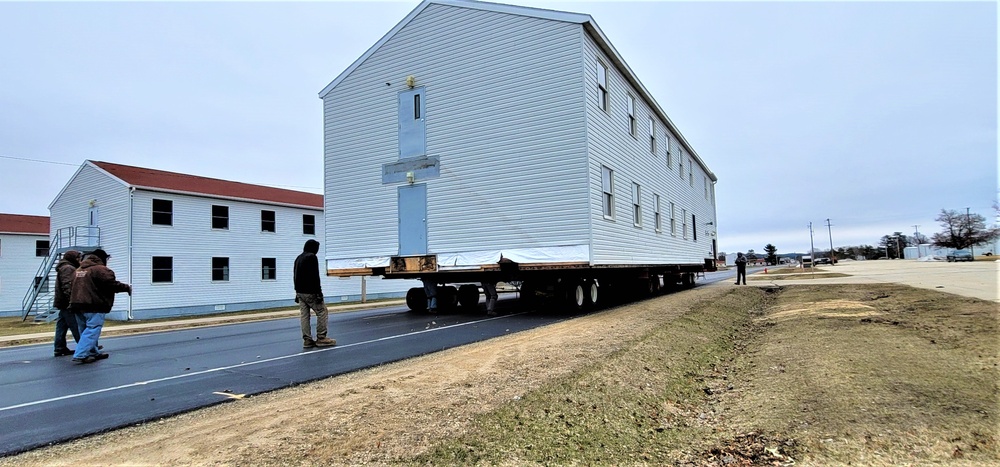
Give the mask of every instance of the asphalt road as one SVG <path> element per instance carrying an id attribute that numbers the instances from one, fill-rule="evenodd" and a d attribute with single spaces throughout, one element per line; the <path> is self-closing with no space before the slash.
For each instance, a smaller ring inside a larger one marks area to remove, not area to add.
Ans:
<path id="1" fill-rule="evenodd" d="M 302 350 L 297 317 L 100 339 L 111 358 L 90 364 L 74 364 L 69 357 L 53 358 L 50 343 L 0 349 L 0 457 L 185 412 L 248 395 L 257 394 L 534 328 L 576 316 L 563 313 L 523 312 L 515 300 L 501 300 L 497 309 L 507 313 L 491 319 L 480 313 L 429 315 L 408 312 L 404 306 L 330 314 L 330 336 L 338 340 L 337 347 Z M 705 284 L 733 278 L 732 270 L 708 274 L 697 283 Z"/>

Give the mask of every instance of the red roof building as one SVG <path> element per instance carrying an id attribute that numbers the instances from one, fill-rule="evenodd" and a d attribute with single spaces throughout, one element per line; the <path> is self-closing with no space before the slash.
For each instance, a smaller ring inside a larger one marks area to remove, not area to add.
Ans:
<path id="1" fill-rule="evenodd" d="M 46 216 L 7 214 L 0 213 L 0 233 L 5 234 L 20 234 L 41 235 L 48 236 L 50 231 L 50 218 Z"/>

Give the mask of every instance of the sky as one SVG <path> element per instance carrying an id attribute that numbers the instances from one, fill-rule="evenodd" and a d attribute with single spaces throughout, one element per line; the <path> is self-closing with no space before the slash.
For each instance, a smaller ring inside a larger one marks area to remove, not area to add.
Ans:
<path id="1" fill-rule="evenodd" d="M 776 246 L 779 254 L 862 244 L 876 245 L 883 236 L 896 232 L 930 234 L 943 230 L 934 219 L 943 208 L 982 214 L 991 225 L 998 220 L 992 206 L 998 195 L 997 100 L 997 2 L 589 2 L 510 0 L 504 3 L 589 14 L 718 179 L 716 190 L 719 250 L 732 252 Z M 323 190 L 323 120 L 319 92 L 420 3 L 416 2 L 218 2 L 0 3 L 0 213 L 48 215 L 48 206 L 83 162 L 91 159 L 319 193 Z"/>

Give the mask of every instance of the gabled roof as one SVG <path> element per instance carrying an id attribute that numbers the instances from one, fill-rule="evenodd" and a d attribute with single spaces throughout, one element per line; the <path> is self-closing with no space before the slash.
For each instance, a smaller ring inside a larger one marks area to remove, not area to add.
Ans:
<path id="1" fill-rule="evenodd" d="M 631 86 L 635 88 L 656 115 L 660 117 L 686 148 L 688 153 L 703 169 L 712 181 L 718 181 L 717 177 L 691 146 L 678 129 L 629 67 L 590 15 L 584 14 L 471 0 L 424 0 L 402 20 L 339 75 L 318 94 L 321 100 L 341 82 L 418 15 L 430 5 L 441 5 L 511 14 L 549 20 L 580 24 L 612 62 Z"/>
<path id="2" fill-rule="evenodd" d="M 195 195 L 283 205 L 288 205 L 320 209 L 324 207 L 322 195 L 211 178 L 99 161 L 85 161 L 89 164 L 122 181 L 125 185 L 139 189 Z"/>
<path id="3" fill-rule="evenodd" d="M 7 214 L 0 213 L 0 233 L 43 235 L 48 237 L 50 230 L 50 218 L 46 216 Z"/>

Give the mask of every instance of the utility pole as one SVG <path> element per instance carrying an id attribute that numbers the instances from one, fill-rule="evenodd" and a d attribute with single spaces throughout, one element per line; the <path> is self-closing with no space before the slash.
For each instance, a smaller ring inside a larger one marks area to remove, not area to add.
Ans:
<path id="1" fill-rule="evenodd" d="M 830 219 L 826 219 L 827 224 L 830 243 L 830 250 L 831 266 L 836 265 L 836 257 L 832 241 L 832 233 Z"/>
<path id="2" fill-rule="evenodd" d="M 971 235 L 972 225 L 971 227 L 970 208 L 968 207 L 966 208 L 967 212 L 967 232 Z M 970 253 L 974 258 L 974 246 L 970 244 Z"/>
<path id="3" fill-rule="evenodd" d="M 812 221 L 808 224 L 810 235 L 810 267 L 812 272 L 815 273 L 815 259 L 816 261 L 814 250 L 813 234 Z"/>
<path id="4" fill-rule="evenodd" d="M 922 257 L 921 256 L 920 251 L 920 244 L 919 229 L 918 231 L 919 225 L 914 225 L 915 230 L 914 241 L 918 250 L 918 258 Z"/>

